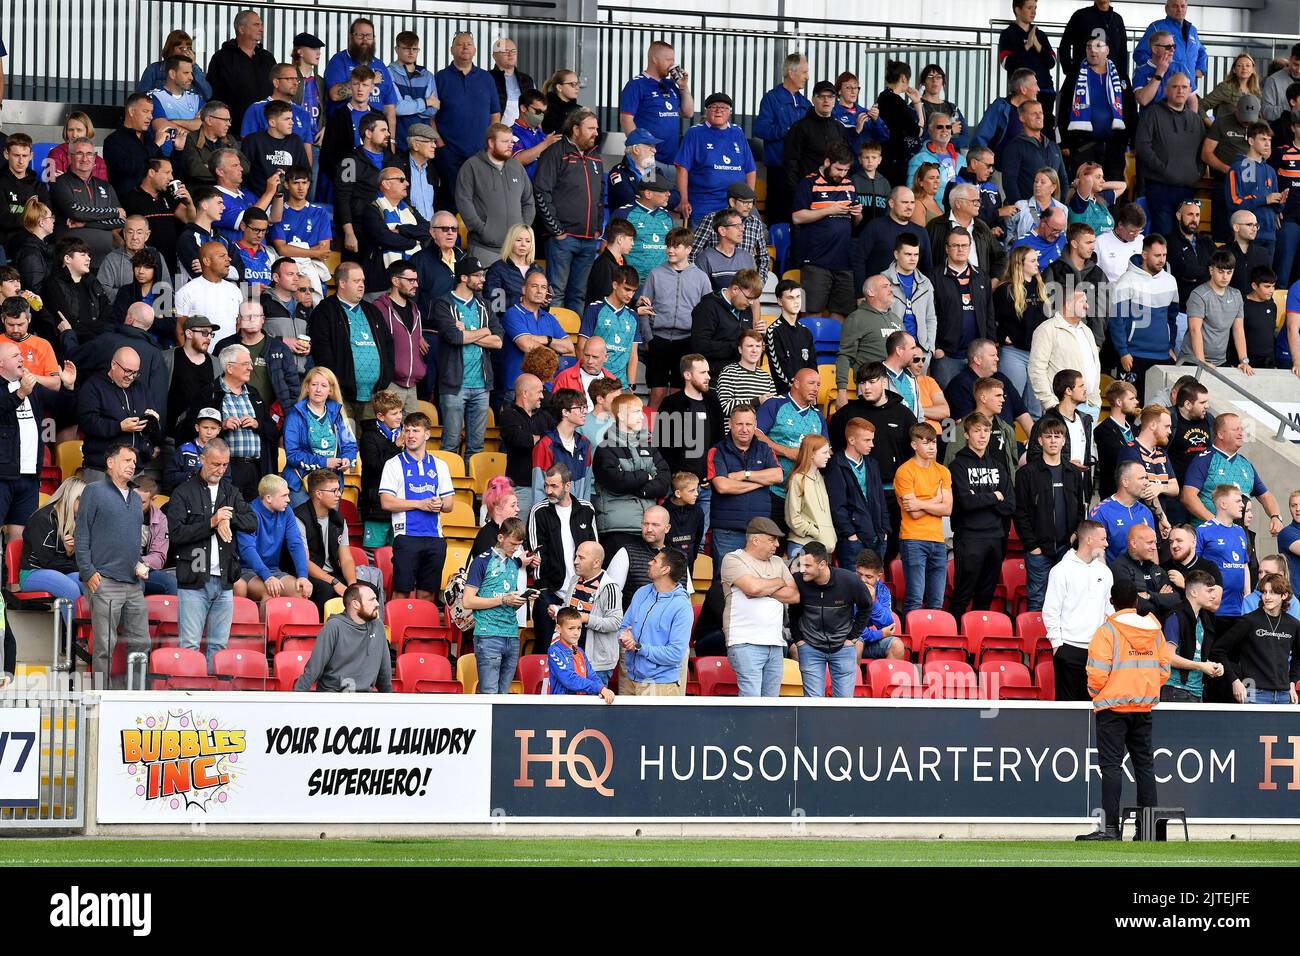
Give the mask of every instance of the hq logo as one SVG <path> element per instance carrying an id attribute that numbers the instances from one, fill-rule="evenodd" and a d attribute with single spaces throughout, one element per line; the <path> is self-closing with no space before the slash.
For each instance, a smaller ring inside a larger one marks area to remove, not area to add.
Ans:
<path id="1" fill-rule="evenodd" d="M 244 772 L 237 764 L 246 747 L 246 731 L 220 727 L 217 719 L 195 714 L 188 710 L 136 718 L 137 728 L 121 731 L 122 764 L 135 785 L 135 794 L 147 803 L 176 809 L 196 807 L 207 812 L 211 803 L 224 804 L 229 798 L 230 784 Z"/>
<path id="2" fill-rule="evenodd" d="M 579 787 L 596 790 L 602 796 L 611 797 L 615 794 L 613 788 L 606 787 L 605 783 L 612 771 L 613 757 L 612 745 L 607 736 L 596 730 L 586 729 L 573 737 L 565 751 L 562 746 L 567 733 L 562 730 L 550 730 L 545 733 L 551 740 L 551 753 L 533 754 L 528 744 L 536 734 L 533 730 L 518 730 L 514 733 L 520 744 L 520 763 L 519 774 L 514 783 L 515 788 L 530 788 L 534 786 L 529 766 L 534 763 L 549 763 L 551 772 L 545 783 L 545 787 L 565 787 L 568 781 L 561 775 L 561 767 L 565 768 L 566 776 Z M 595 739 L 603 750 L 603 767 L 599 773 L 590 757 L 579 751 L 579 746 L 588 738 Z"/>

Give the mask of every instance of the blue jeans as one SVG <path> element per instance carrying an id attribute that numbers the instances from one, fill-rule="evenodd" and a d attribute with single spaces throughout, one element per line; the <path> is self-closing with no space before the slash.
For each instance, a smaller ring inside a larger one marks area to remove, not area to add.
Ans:
<path id="1" fill-rule="evenodd" d="M 778 697 L 780 693 L 784 656 L 782 647 L 769 645 L 738 644 L 727 647 L 727 658 L 736 674 L 740 697 Z"/>
<path id="2" fill-rule="evenodd" d="M 207 635 L 204 649 L 210 673 L 217 652 L 225 648 L 228 642 L 233 614 L 233 590 L 222 587 L 221 581 L 210 576 L 203 588 L 178 590 L 178 616 L 179 646 L 198 650 L 205 631 Z"/>
<path id="3" fill-rule="evenodd" d="M 1036 555 L 1025 553 L 1026 577 L 1026 611 L 1041 611 L 1044 603 L 1046 589 L 1051 568 L 1063 557 L 1067 546 L 1055 554 L 1041 553 Z"/>
<path id="4" fill-rule="evenodd" d="M 162 570 L 151 569 L 144 586 L 144 595 L 177 595 L 177 584 L 174 572 Z"/>
<path id="5" fill-rule="evenodd" d="M 798 660 L 803 682 L 804 697 L 824 697 L 827 671 L 829 666 L 833 698 L 853 698 L 856 681 L 854 672 L 857 668 L 856 649 L 852 644 L 843 646 L 830 654 L 805 643 L 797 648 Z"/>
<path id="6" fill-rule="evenodd" d="M 1279 230 L 1277 246 L 1275 250 L 1273 263 L 1279 287 L 1289 286 L 1297 276 L 1297 261 L 1300 257 L 1300 224 L 1284 221 Z"/>
<path id="7" fill-rule="evenodd" d="M 553 304 L 560 305 L 581 315 L 584 307 L 589 272 L 599 253 L 600 243 L 599 239 L 582 239 L 569 236 L 563 239 L 551 238 L 547 244 L 547 277 L 553 297 Z"/>
<path id="8" fill-rule="evenodd" d="M 712 533 L 713 554 L 715 565 L 715 573 L 725 555 L 737 550 L 742 550 L 746 542 L 746 536 L 744 531 L 725 529 L 714 527 Z"/>
<path id="9" fill-rule="evenodd" d="M 1000 350 L 1000 360 L 999 369 L 1011 382 L 1013 386 L 1023 397 L 1028 412 L 1033 419 L 1037 420 L 1042 414 L 1042 407 L 1029 383 L 1028 370 L 1028 352 L 1008 345 L 1001 345 Z"/>
<path id="10" fill-rule="evenodd" d="M 1288 690 L 1268 690 L 1256 688 L 1253 692 L 1253 696 L 1248 696 L 1247 702 L 1253 704 L 1290 704 L 1290 696 Z"/>
<path id="11" fill-rule="evenodd" d="M 441 390 L 440 405 L 443 428 L 441 447 L 444 451 L 459 452 L 462 427 L 465 431 L 466 457 L 481 452 L 483 448 L 487 419 L 489 393 L 487 389 L 453 388 L 448 387 Z"/>
<path id="12" fill-rule="evenodd" d="M 947 551 L 943 542 L 912 540 L 901 540 L 899 552 L 907 585 L 903 613 L 923 607 L 933 609 L 942 608 L 946 584 L 947 562 Z"/>
<path id="13" fill-rule="evenodd" d="M 967 363 L 964 355 L 956 356 L 945 355 L 944 357 L 931 360 L 930 373 L 940 388 L 945 388 L 951 380 L 965 368 Z"/>
<path id="14" fill-rule="evenodd" d="M 474 651 L 479 682 L 477 690 L 478 694 L 508 694 L 514 677 L 519 656 L 519 637 L 491 636 L 475 636 L 474 643 Z"/>

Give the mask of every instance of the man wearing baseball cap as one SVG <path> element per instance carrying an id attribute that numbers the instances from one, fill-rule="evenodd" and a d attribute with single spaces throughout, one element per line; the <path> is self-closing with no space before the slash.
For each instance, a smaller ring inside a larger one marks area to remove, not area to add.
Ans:
<path id="1" fill-rule="evenodd" d="M 812 109 L 793 125 L 786 136 L 784 150 L 784 168 L 791 187 L 796 187 L 802 178 L 821 169 L 830 144 L 845 142 L 844 126 L 832 115 L 836 98 L 835 85 L 827 81 L 819 81 L 814 87 L 812 99 Z"/>
<path id="2" fill-rule="evenodd" d="M 705 100 L 705 121 L 686 131 L 676 158 L 676 185 L 680 199 L 678 210 L 693 226 L 701 217 L 726 207 L 726 188 L 733 182 L 744 181 L 752 190 L 756 180 L 756 166 L 743 130 L 730 122 L 734 103 L 726 93 L 716 92 Z"/>

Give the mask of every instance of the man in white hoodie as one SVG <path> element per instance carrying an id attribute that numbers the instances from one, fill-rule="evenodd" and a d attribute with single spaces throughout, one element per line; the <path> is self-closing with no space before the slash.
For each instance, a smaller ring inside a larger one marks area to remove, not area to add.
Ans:
<path id="1" fill-rule="evenodd" d="M 1050 571 L 1042 613 L 1043 621 L 1053 648 L 1056 700 L 1089 701 L 1086 668 L 1089 644 L 1093 636 L 1111 613 L 1110 594 L 1113 578 L 1105 560 L 1107 537 L 1105 525 L 1086 519 L 1079 524 L 1075 547 Z"/>

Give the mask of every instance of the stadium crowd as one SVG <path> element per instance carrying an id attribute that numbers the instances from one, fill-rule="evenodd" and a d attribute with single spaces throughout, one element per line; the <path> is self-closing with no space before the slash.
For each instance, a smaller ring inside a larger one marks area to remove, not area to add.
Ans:
<path id="1" fill-rule="evenodd" d="M 487 70 L 470 33 L 454 36 L 445 68 L 425 68 L 416 32 L 383 39 L 360 17 L 337 52 L 306 32 L 273 55 L 256 12 L 244 11 L 204 72 L 179 28 L 124 103 L 123 125 L 100 138 L 84 112 L 67 113 L 63 142 L 35 169 L 31 136 L 8 134 L 0 174 L 0 378 L 0 485 L 10 594 L 88 604 L 95 676 L 116 681 L 113 646 L 150 650 L 148 595 L 176 595 L 178 643 L 219 673 L 238 602 L 315 604 L 318 632 L 293 687 L 393 689 L 386 607 L 418 600 L 473 647 L 478 692 L 508 692 L 527 636 L 549 661 L 549 693 L 682 695 L 706 660 L 744 695 L 778 695 L 788 659 L 797 661 L 804 695 L 854 696 L 866 662 L 907 663 L 932 647 L 920 631 L 968 638 L 950 665 L 970 670 L 972 616 L 1015 615 L 1024 647 L 999 667 L 1028 671 L 1040 697 L 1087 701 L 1088 642 L 1116 614 L 1154 615 L 1175 651 L 1164 699 L 1296 702 L 1300 629 L 1291 583 L 1300 571 L 1300 491 L 1282 505 L 1248 461 L 1240 416 L 1207 414 L 1207 389 L 1190 376 L 1153 395 L 1145 372 L 1180 359 L 1253 370 L 1300 367 L 1300 149 L 1300 44 L 1285 63 L 1257 66 L 1246 53 L 1213 91 L 1204 88 L 1208 60 L 1182 0 L 1172 0 L 1131 52 L 1121 16 L 1104 0 L 1077 11 L 1057 44 L 1034 24 L 1035 0 L 1017 0 L 999 46 L 1007 92 L 970 119 L 954 106 L 943 68 L 889 60 L 882 76 L 811 78 L 803 55 L 788 55 L 752 126 L 757 151 L 734 120 L 731 91 L 696 91 L 670 44 L 655 41 L 617 104 L 626 156 L 606 172 L 597 113 L 581 104 L 578 74 L 558 67 L 537 88 L 513 39 L 496 38 Z M 1255 558 L 1255 534 L 1265 521 L 1282 557 Z M 1136 608 L 1110 607 L 1118 579 L 1135 584 Z M 1207 166 L 1212 234 L 1200 228 Z M 4 674 L 15 672 L 14 639 L 6 634 Z M 1290 288 L 1280 324 L 1274 291 Z"/>

